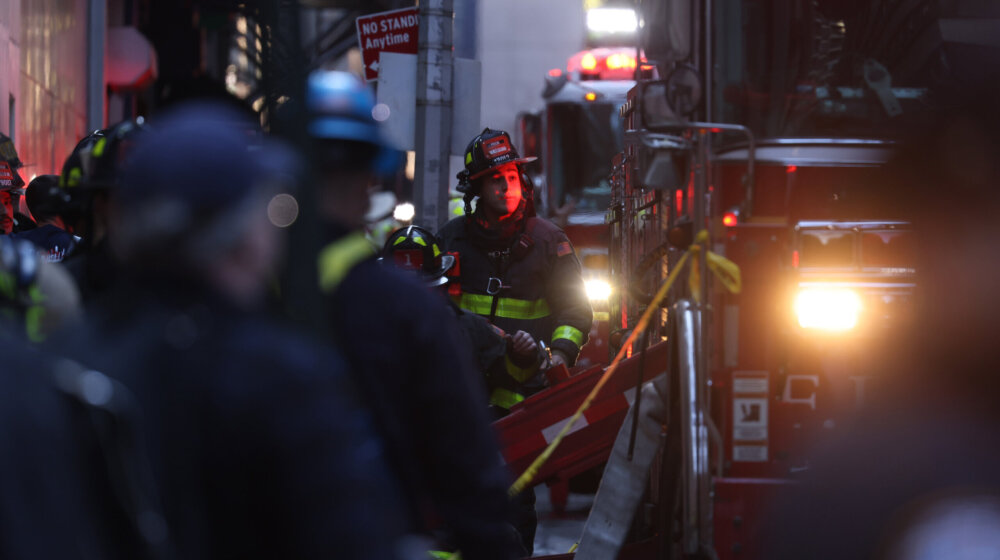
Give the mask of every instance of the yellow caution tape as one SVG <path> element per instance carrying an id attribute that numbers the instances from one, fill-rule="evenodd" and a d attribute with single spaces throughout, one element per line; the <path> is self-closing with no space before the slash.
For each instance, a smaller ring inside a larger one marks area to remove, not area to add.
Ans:
<path id="1" fill-rule="evenodd" d="M 696 237 L 695 241 L 689 249 L 692 255 L 691 269 L 689 275 L 689 288 L 693 298 L 697 302 L 701 302 L 701 291 L 700 258 L 703 250 L 706 255 L 706 264 L 708 268 L 720 281 L 726 289 L 733 293 L 741 293 L 741 274 L 738 265 L 716 253 L 703 249 L 703 245 L 708 245 L 708 234 L 707 230 L 702 230 Z"/>
<path id="2" fill-rule="evenodd" d="M 702 250 L 701 245 L 707 244 L 708 232 L 703 230 L 696 236 L 695 241 L 681 257 L 641 316 L 636 326 L 625 341 L 607 369 L 577 410 L 552 441 L 515 481 L 507 491 L 510 496 L 516 495 L 528 487 L 566 435 L 593 402 L 597 395 L 609 379 L 639 335 L 643 333 L 689 258 L 694 254 L 696 259 Z M 739 267 L 734 263 L 708 250 L 708 264 L 711 271 L 719 277 L 726 288 L 735 293 L 739 292 L 741 284 Z M 693 282 L 691 277 L 696 277 L 698 266 L 692 266 L 689 276 L 689 285 Z M 700 292 L 691 291 L 697 293 L 700 298 Z"/>

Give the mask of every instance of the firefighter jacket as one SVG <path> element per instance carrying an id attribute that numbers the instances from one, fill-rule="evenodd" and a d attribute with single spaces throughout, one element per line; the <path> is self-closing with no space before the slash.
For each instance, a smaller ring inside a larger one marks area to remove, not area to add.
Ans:
<path id="1" fill-rule="evenodd" d="M 507 235 L 486 231 L 475 214 L 450 220 L 438 233 L 444 251 L 457 253 L 461 294 L 452 294 L 460 308 L 488 318 L 506 332 L 524 330 L 553 349 L 561 350 L 574 363 L 591 330 L 593 314 L 585 289 L 580 263 L 565 233 L 550 222 L 534 217 L 523 218 Z"/>
<path id="2" fill-rule="evenodd" d="M 540 378 L 542 374 L 540 367 L 544 361 L 541 348 L 535 358 L 522 363 L 511 357 L 506 339 L 483 317 L 460 309 L 452 301 L 452 307 L 458 318 L 465 344 L 471 349 L 477 365 L 485 381 L 490 404 L 496 417 L 503 417 L 512 406 L 524 400 L 525 396 L 532 388 L 542 386 L 544 381 Z"/>
<path id="3" fill-rule="evenodd" d="M 499 458 L 499 447 L 490 424 L 482 380 L 466 345 L 462 344 L 455 314 L 450 310 L 445 296 L 431 291 L 408 272 L 377 263 L 372 245 L 360 234 L 330 228 L 333 241 L 320 252 L 318 264 L 320 285 L 325 297 L 325 308 L 334 339 L 346 356 L 357 381 L 374 410 L 414 528 L 427 530 L 429 517 L 442 522 L 465 559 L 510 559 L 522 554 L 512 524 L 513 512 L 506 493 L 511 479 Z"/>

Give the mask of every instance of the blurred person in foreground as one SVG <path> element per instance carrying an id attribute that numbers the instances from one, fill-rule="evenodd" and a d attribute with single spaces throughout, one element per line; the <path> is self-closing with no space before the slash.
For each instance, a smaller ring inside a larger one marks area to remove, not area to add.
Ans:
<path id="1" fill-rule="evenodd" d="M 109 223 L 112 248 L 121 266 L 115 297 L 104 301 L 87 324 L 70 334 L 70 355 L 122 382 L 134 392 L 142 411 L 152 473 L 161 494 L 166 524 L 180 558 L 393 558 L 405 555 L 393 481 L 386 471 L 383 448 L 337 354 L 268 322 L 258 313 L 280 251 L 281 233 L 268 219 L 267 204 L 273 195 L 289 187 L 293 159 L 282 146 L 258 138 L 257 125 L 219 103 L 182 104 L 157 120 L 155 129 L 141 136 L 124 162 Z"/>
<path id="2" fill-rule="evenodd" d="M 931 124 L 909 136 L 874 188 L 882 188 L 885 200 L 913 223 L 916 235 L 917 279 L 914 328 L 883 348 L 896 361 L 852 426 L 845 426 L 835 441 L 822 447 L 799 485 L 790 486 L 769 522 L 766 558 L 976 559 L 997 556 L 1000 546 L 1000 442 L 1000 354 L 996 349 L 996 333 L 1000 331 L 1000 301 L 995 294 L 1000 282 L 1000 262 L 995 255 L 1000 238 L 1000 157 L 1000 113 L 996 104 L 1000 83 L 994 80 L 986 86 L 936 98 L 945 104 Z"/>
<path id="3" fill-rule="evenodd" d="M 344 353 L 376 415 L 396 474 L 403 487 L 411 528 L 425 532 L 441 524 L 450 534 L 448 540 L 466 559 L 509 558 L 522 554 L 512 527 L 507 492 L 511 479 L 499 459 L 499 450 L 487 416 L 482 384 L 467 349 L 461 344 L 455 319 L 444 302 L 407 273 L 378 265 L 374 246 L 365 238 L 364 219 L 369 201 L 369 188 L 380 174 L 389 173 L 396 167 L 395 154 L 388 148 L 372 115 L 374 96 L 357 77 L 343 72 L 321 71 L 310 76 L 307 88 L 308 129 L 317 163 L 318 211 L 326 226 L 328 244 L 320 253 L 318 263 L 320 287 L 325 295 L 325 309 L 335 341 Z"/>

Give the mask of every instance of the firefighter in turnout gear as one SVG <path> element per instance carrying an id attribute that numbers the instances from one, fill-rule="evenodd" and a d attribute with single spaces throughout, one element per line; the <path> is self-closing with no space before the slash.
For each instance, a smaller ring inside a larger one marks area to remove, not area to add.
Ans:
<path id="1" fill-rule="evenodd" d="M 538 344 L 530 334 L 522 330 L 510 334 L 491 324 L 484 317 L 462 310 L 452 302 L 452 308 L 456 314 L 467 345 L 471 349 L 477 365 L 486 382 L 492 413 L 498 418 L 507 414 L 512 403 L 506 395 L 522 393 L 520 385 L 529 380 L 542 368 L 548 366 L 548 355 L 544 346 Z M 440 249 L 438 241 L 428 230 L 418 226 L 410 226 L 396 230 L 386 241 L 381 256 L 382 261 L 418 274 L 430 288 L 445 288 L 448 283 L 448 274 L 453 271 L 456 260 L 453 255 L 444 254 Z"/>
<path id="2" fill-rule="evenodd" d="M 585 290 L 580 263 L 566 234 L 550 222 L 533 216 L 531 185 L 519 166 L 536 158 L 520 158 L 507 133 L 487 128 L 468 145 L 465 155 L 465 169 L 460 173 L 458 190 L 464 193 L 466 215 L 450 220 L 439 233 L 444 250 L 456 254 L 459 261 L 459 288 L 452 296 L 461 308 L 489 319 L 493 324 L 507 332 L 525 331 L 550 347 L 553 365 L 573 365 L 590 332 L 593 315 Z M 507 408 L 527 395 L 507 394 Z M 471 201 L 478 196 L 476 211 L 472 211 Z"/>

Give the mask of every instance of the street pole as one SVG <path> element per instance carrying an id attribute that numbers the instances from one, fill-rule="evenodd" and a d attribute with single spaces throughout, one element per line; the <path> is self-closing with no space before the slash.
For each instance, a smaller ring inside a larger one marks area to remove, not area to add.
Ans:
<path id="1" fill-rule="evenodd" d="M 449 161 L 451 140 L 453 91 L 453 0 L 426 0 L 420 2 L 419 11 L 420 30 L 418 47 L 416 113 L 415 127 L 416 141 L 416 154 L 414 184 L 415 219 L 414 223 L 435 231 L 447 220 L 447 196 L 450 177 Z"/>
<path id="2" fill-rule="evenodd" d="M 87 101 L 86 106 L 87 132 L 105 128 L 105 102 L 104 61 L 106 45 L 107 25 L 107 9 L 105 0 L 91 0 L 88 4 L 87 63 Z"/>

